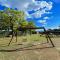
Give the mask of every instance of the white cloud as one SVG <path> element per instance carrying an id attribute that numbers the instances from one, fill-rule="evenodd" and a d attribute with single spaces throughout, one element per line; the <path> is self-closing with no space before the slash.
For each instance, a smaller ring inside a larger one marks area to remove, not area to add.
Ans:
<path id="1" fill-rule="evenodd" d="M 32 18 L 32 16 L 30 16 L 25 10 L 26 18 L 29 17 L 27 18 Z"/>
<path id="2" fill-rule="evenodd" d="M 11 6 L 8 4 L 4 4 L 4 6 L 9 7 Z"/>
<path id="3" fill-rule="evenodd" d="M 49 17 L 45 16 L 47 17 L 42 18 L 45 19 L 49 19 Z"/>
<path id="4" fill-rule="evenodd" d="M 45 10 L 51 10 L 52 6 L 52 2 L 48 2 L 48 4 L 46 1 L 42 1 L 40 5 L 42 6 L 40 7 L 44 7 L 42 8 L 46 7 Z"/>
<path id="5" fill-rule="evenodd" d="M 35 3 L 35 0 L 32 0 L 33 3 Z"/>
<path id="6" fill-rule="evenodd" d="M 35 12 L 36 13 L 30 14 L 30 16 L 34 16 L 35 18 L 42 17 L 42 15 L 46 13 L 44 9 L 41 11 L 40 10 Z"/>
<path id="7" fill-rule="evenodd" d="M 52 2 L 41 1 L 29 0 L 6 0 L 2 1 L 4 0 L 0 0 L 0 4 L 6 6 L 6 7 L 17 8 L 19 10 L 24 10 L 27 15 L 27 17 L 33 17 L 33 16 L 37 18 L 40 17 L 44 14 L 47 14 L 51 12 L 49 12 L 52 8 Z M 28 14 L 28 12 L 26 11 L 30 11 L 33 10 L 36 12 L 32 14 Z M 47 13 L 47 11 L 48 11 L 48 12 Z"/>
<path id="8" fill-rule="evenodd" d="M 37 2 L 37 1 L 34 3 L 29 4 L 29 5 L 26 10 L 29 11 L 35 10 L 34 11 L 36 12 L 32 14 L 29 15 L 36 17 L 36 18 L 40 17 L 44 14 L 50 14 L 52 12 L 48 12 L 52 9 L 52 2 L 41 1 Z"/>
<path id="9" fill-rule="evenodd" d="M 50 10 L 52 7 L 52 2 L 41 1 L 37 1 L 36 5 L 37 5 L 41 6 L 39 7 L 42 8 L 46 7 L 46 9 Z"/>
<path id="10" fill-rule="evenodd" d="M 43 25 L 41 26 L 45 26 L 43 27 L 47 26 L 47 20 L 38 20 L 37 22 L 41 24 Z"/>
<path id="11" fill-rule="evenodd" d="M 46 20 L 38 20 L 37 22 L 39 23 L 46 24 Z"/>
<path id="12" fill-rule="evenodd" d="M 5 6 L 8 5 L 12 8 L 18 8 L 19 10 L 23 10 L 24 8 L 28 6 L 28 4 L 33 3 L 35 1 L 33 0 L 3 0 L 5 1 L 1 0 L 0 0 L 0 4 Z"/>
<path id="13" fill-rule="evenodd" d="M 29 3 L 27 3 L 23 6 L 26 8 L 28 7 Z"/>

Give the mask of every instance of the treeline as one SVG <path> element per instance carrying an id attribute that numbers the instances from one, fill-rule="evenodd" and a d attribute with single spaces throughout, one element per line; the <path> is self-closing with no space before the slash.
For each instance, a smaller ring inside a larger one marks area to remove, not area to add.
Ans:
<path id="1" fill-rule="evenodd" d="M 60 29 L 48 29 L 47 32 L 55 35 L 60 35 Z"/>

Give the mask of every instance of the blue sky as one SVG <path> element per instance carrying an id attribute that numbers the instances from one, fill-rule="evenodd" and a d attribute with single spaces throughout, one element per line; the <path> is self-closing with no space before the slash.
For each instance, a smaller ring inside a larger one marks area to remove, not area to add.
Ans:
<path id="1" fill-rule="evenodd" d="M 6 7 L 15 9 L 16 8 L 19 10 L 23 10 L 25 12 L 26 16 L 25 18 L 29 21 L 35 21 L 33 22 L 37 25 L 35 26 L 41 26 L 39 27 L 43 26 L 48 29 L 49 28 L 53 28 L 51 29 L 57 28 L 58 28 L 58 27 L 60 24 L 60 0 L 0 0 L 0 10 L 4 10 Z"/>

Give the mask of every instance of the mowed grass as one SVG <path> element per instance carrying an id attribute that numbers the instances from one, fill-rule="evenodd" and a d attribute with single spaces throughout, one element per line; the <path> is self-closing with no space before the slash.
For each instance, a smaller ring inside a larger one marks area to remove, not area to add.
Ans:
<path id="1" fill-rule="evenodd" d="M 39 51 L 32 50 L 30 51 L 18 51 L 16 52 L 17 51 L 10 52 L 6 52 L 8 51 L 4 52 L 4 51 L 2 53 L 2 50 L 8 50 L 12 50 L 24 47 L 25 47 L 29 46 L 27 47 L 31 46 L 31 43 L 37 43 L 35 42 L 40 43 L 45 41 L 46 43 L 46 38 L 43 36 L 38 35 L 40 34 L 33 34 L 33 35 L 19 36 L 17 37 L 17 41 L 16 43 L 16 38 L 14 37 L 10 45 L 11 46 L 8 46 L 9 40 L 10 42 L 11 37 L 6 37 L 0 38 L 0 60 L 40 60 L 40 55 Z M 24 45 L 19 45 L 19 44 L 23 44 Z"/>
<path id="2" fill-rule="evenodd" d="M 29 42 L 33 42 L 38 41 L 45 40 L 47 39 L 43 36 L 38 35 L 40 34 L 35 34 L 29 35 L 29 34 L 25 36 L 17 36 L 17 43 Z M 3 37 L 1 38 L 0 39 L 0 45 L 7 44 L 8 44 L 11 39 L 11 37 Z M 14 44 L 14 41 L 16 44 L 16 37 L 13 37 L 11 44 Z"/>
<path id="3" fill-rule="evenodd" d="M 46 49 L 44 48 L 46 45 L 42 45 L 42 44 L 41 45 L 39 44 L 40 45 L 32 46 L 32 44 L 37 44 L 37 43 L 45 43 L 46 42 L 46 38 L 44 36 L 40 36 L 39 34 L 27 35 L 26 36 L 19 36 L 17 37 L 17 42 L 16 42 L 16 38 L 14 37 L 10 45 L 8 46 L 8 44 L 11 38 L 11 37 L 3 37 L 3 38 L 0 38 L 0 60 L 58 60 L 58 57 L 60 59 L 59 57 L 59 54 L 55 48 L 46 48 Z M 28 47 L 28 48 L 25 48 L 25 50 L 20 48 Z M 17 49 L 21 49 L 21 50 L 17 51 Z M 16 51 L 12 51 L 12 50 L 16 50 Z M 42 47 L 43 49 L 40 49 Z M 10 50 L 10 52 L 7 51 Z M 39 48 L 38 50 L 37 48 Z M 29 50 L 29 49 L 31 49 Z M 47 45 L 48 45 L 48 44 Z M 35 48 L 36 48 L 36 49 Z M 27 50 L 26 49 L 27 49 Z"/>
<path id="4" fill-rule="evenodd" d="M 0 49 L 10 49 L 17 48 L 21 47 L 28 46 L 32 45 L 34 42 L 34 44 L 46 42 L 46 38 L 43 36 L 38 35 L 40 34 L 35 34 L 29 35 L 29 34 L 25 36 L 17 36 L 17 43 L 16 41 L 16 37 L 13 38 L 9 46 L 8 45 L 11 39 L 11 37 L 6 37 L 0 38 Z"/>

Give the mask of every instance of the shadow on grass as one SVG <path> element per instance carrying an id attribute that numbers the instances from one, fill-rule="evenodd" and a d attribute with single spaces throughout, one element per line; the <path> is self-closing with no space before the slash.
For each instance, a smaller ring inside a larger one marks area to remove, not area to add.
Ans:
<path id="1" fill-rule="evenodd" d="M 33 48 L 25 47 L 16 49 L 10 50 L 3 50 L 5 49 L 0 50 L 0 52 L 14 52 L 23 51 L 32 50 L 36 50 L 41 49 L 39 50 L 44 49 L 51 48 L 55 48 L 51 46 L 49 47 L 45 47 L 39 48 L 41 47 L 37 48 Z"/>

